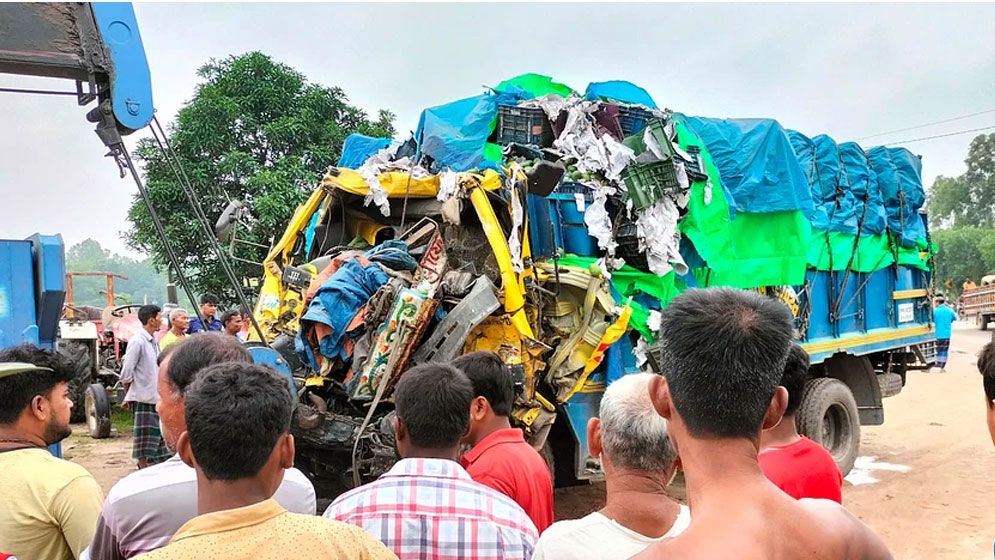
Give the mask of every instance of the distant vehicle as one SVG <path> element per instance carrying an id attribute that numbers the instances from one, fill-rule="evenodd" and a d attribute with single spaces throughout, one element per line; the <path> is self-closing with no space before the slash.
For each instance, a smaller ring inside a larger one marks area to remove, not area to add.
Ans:
<path id="1" fill-rule="evenodd" d="M 989 323 L 995 321 L 995 275 L 987 275 L 982 278 L 980 286 L 963 292 L 960 301 L 960 313 L 963 318 L 973 320 L 980 330 L 987 330 Z"/>

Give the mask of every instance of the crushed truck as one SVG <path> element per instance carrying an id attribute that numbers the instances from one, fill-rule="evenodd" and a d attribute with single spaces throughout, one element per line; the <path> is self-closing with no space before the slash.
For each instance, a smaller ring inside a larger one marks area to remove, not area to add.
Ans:
<path id="1" fill-rule="evenodd" d="M 715 286 L 755 290 L 782 301 L 794 313 L 800 341 L 812 357 L 811 376 L 799 414 L 800 430 L 830 450 L 845 474 L 857 457 L 861 426 L 884 422 L 882 399 L 900 392 L 910 369 L 929 367 L 934 354 L 931 306 L 933 249 L 926 229 L 919 158 L 904 149 L 863 147 L 786 129 L 771 119 L 707 119 L 659 108 L 646 90 L 624 81 L 592 83 L 581 93 L 541 75 L 529 74 L 506 81 L 479 95 L 424 110 L 414 136 L 406 141 L 351 135 L 339 162 L 327 172 L 266 255 L 254 317 L 261 331 L 250 333 L 250 344 L 269 344 L 290 364 L 299 401 L 293 424 L 299 454 L 297 464 L 323 488 L 339 490 L 380 475 L 396 460 L 390 421 L 392 389 L 407 367 L 479 350 L 496 351 L 509 366 L 518 388 L 513 420 L 548 461 L 558 486 L 601 477 L 600 464 L 587 450 L 586 427 L 607 385 L 623 375 L 649 369 L 661 310 L 683 290 Z M 250 207 L 235 200 L 217 224 L 233 247 L 240 223 L 252 219 Z"/>

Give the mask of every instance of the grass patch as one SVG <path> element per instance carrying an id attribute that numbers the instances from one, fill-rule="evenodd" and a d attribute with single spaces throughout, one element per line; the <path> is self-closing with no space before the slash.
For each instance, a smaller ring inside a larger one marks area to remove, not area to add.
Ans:
<path id="1" fill-rule="evenodd" d="M 123 435 L 129 435 L 133 433 L 134 420 L 134 416 L 133 412 L 126 410 L 115 404 L 111 409 L 111 421 L 112 429 L 117 431 L 118 434 Z"/>

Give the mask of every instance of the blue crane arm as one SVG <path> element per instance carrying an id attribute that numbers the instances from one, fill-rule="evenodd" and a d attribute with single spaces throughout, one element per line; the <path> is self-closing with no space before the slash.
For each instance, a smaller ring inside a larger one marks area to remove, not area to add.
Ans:
<path id="1" fill-rule="evenodd" d="M 97 134 L 109 147 L 119 144 L 122 136 L 145 127 L 153 118 L 153 108 L 150 72 L 132 3 L 0 3 L 0 73 L 71 79 L 76 81 L 77 100 L 82 107 L 96 100 L 97 106 L 87 114 L 87 119 L 97 125 Z"/>

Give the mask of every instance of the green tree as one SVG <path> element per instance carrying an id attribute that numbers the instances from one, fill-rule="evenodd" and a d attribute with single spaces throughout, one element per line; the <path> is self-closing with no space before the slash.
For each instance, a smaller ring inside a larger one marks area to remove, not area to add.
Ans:
<path id="1" fill-rule="evenodd" d="M 127 279 L 115 279 L 114 285 L 116 304 L 121 305 L 134 303 L 139 304 L 146 302 L 161 304 L 166 301 L 166 286 L 168 281 L 167 276 L 157 270 L 150 259 L 139 260 L 116 254 L 104 249 L 96 240 L 88 239 L 69 248 L 66 253 L 66 267 L 68 272 L 113 272 L 127 277 Z M 89 305 L 103 308 L 106 304 L 106 280 L 102 277 L 76 277 L 73 282 L 75 305 Z M 180 293 L 180 303 L 189 306 L 189 301 Z"/>
<path id="2" fill-rule="evenodd" d="M 935 275 L 939 284 L 954 296 L 959 295 L 963 282 L 970 277 L 976 282 L 995 267 L 995 230 L 985 228 L 959 227 L 934 232 L 932 237 L 938 248 Z"/>
<path id="3" fill-rule="evenodd" d="M 310 194 L 325 168 L 335 163 L 347 135 L 354 132 L 377 136 L 393 136 L 393 114 L 382 109 L 374 120 L 348 102 L 342 89 L 309 83 L 301 73 L 258 52 L 209 61 L 197 71 L 201 80 L 192 99 L 180 110 L 169 131 L 170 141 L 212 225 L 231 198 L 245 201 L 252 211 L 246 228 L 239 229 L 239 239 L 264 246 L 236 245 L 237 258 L 260 263 L 272 238 L 279 236 L 296 207 Z M 202 232 L 172 170 L 153 140 L 140 141 L 136 155 L 145 165 L 145 177 L 155 208 L 162 214 L 167 238 L 197 292 L 212 292 L 229 301 L 235 300 L 232 290 Z M 133 227 L 126 234 L 128 246 L 151 254 L 155 263 L 163 268 L 169 261 L 143 201 L 136 196 L 128 214 Z M 239 278 L 259 277 L 262 269 L 257 265 L 231 260 Z"/>
<path id="4" fill-rule="evenodd" d="M 971 143 L 966 160 L 967 171 L 961 176 L 954 178 L 939 176 L 929 191 L 928 207 L 934 228 L 966 226 L 991 228 L 995 226 L 995 134 L 977 136 Z"/>

